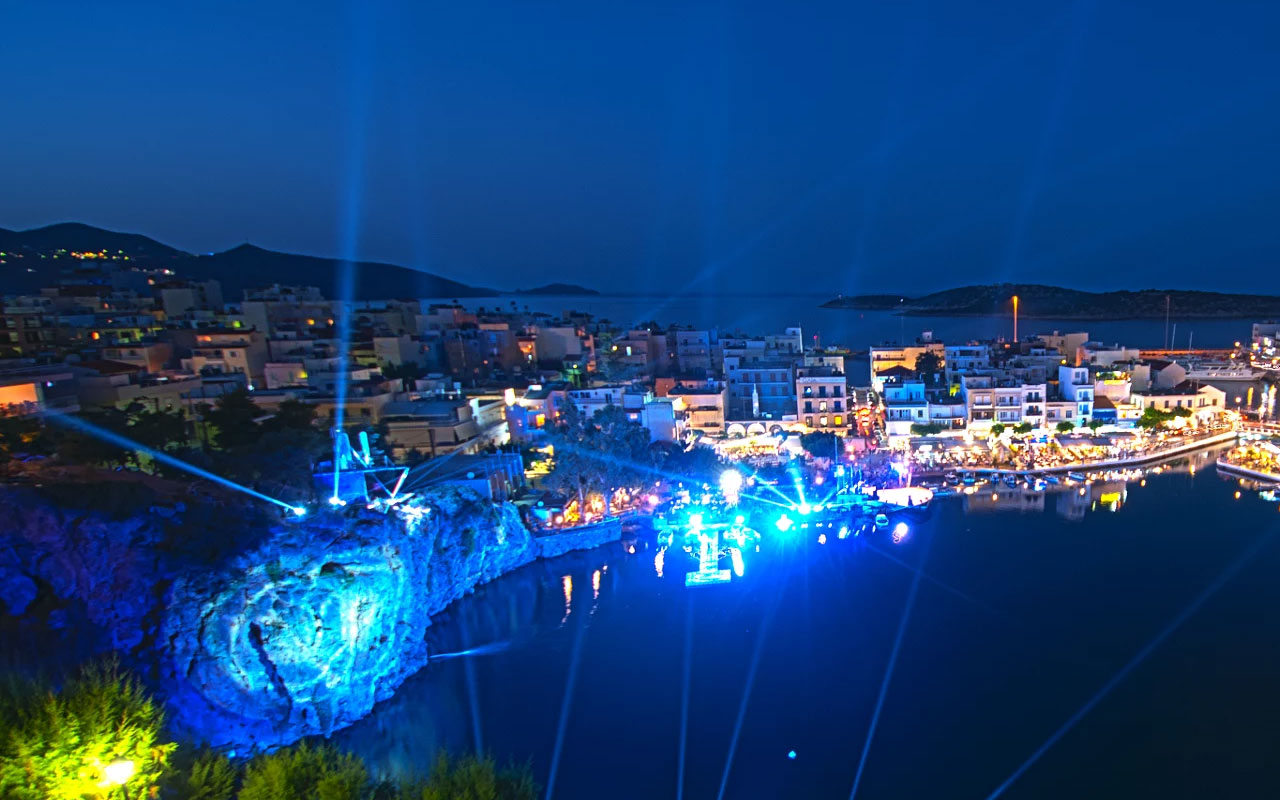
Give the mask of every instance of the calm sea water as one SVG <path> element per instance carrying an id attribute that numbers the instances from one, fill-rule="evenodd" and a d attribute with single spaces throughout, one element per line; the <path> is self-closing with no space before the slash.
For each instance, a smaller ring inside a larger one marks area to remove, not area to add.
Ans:
<path id="1" fill-rule="evenodd" d="M 387 773 L 423 771 L 439 747 L 488 749 L 501 759 L 530 760 L 544 786 L 555 763 L 554 797 L 636 798 L 689 797 L 740 797 L 848 798 L 892 662 L 893 666 L 864 765 L 858 797 L 987 798 L 1047 743 L 1053 743 L 1002 795 L 1013 798 L 1148 797 L 1265 797 L 1280 793 L 1277 735 L 1280 725 L 1280 557 L 1280 509 L 1214 472 L 1204 456 L 1195 470 L 1149 476 L 1145 485 L 1114 483 L 1022 499 L 981 495 L 939 500 L 898 545 L 885 532 L 819 544 L 814 529 L 767 537 L 760 553 L 748 553 L 743 576 L 724 586 L 685 589 L 683 552 L 667 550 L 659 576 L 655 544 L 640 540 L 632 554 L 622 544 L 531 566 L 493 582 L 453 606 L 432 632 L 436 653 L 479 648 L 480 654 L 435 661 L 365 720 L 335 737 Z"/>
<path id="2" fill-rule="evenodd" d="M 923 331 L 930 330 L 938 340 L 954 342 L 1012 336 L 1012 317 L 902 317 L 891 313 L 820 308 L 830 295 L 776 295 L 772 296 L 668 297 L 601 296 L 576 297 L 536 296 L 502 299 L 486 298 L 463 300 L 466 307 L 510 308 L 513 299 L 519 308 L 555 313 L 571 310 L 585 311 L 625 326 L 647 321 L 758 334 L 776 332 L 791 326 L 801 326 L 810 343 L 816 334 L 822 343 L 861 349 L 886 342 L 913 341 Z M 1145 348 L 1162 348 L 1167 338 L 1163 319 L 1102 322 L 1022 319 L 1019 336 L 1051 331 L 1086 331 L 1099 341 L 1118 342 Z M 1168 333 L 1180 349 L 1188 346 L 1221 348 L 1250 337 L 1249 320 L 1189 320 L 1173 318 Z"/>

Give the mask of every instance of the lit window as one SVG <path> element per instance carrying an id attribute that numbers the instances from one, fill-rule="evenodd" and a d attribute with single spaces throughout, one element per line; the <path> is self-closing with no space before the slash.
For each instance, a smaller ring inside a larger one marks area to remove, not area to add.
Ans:
<path id="1" fill-rule="evenodd" d="M 843 425 L 843 417 L 840 415 L 836 415 L 834 418 L 834 425 L 838 427 Z"/>

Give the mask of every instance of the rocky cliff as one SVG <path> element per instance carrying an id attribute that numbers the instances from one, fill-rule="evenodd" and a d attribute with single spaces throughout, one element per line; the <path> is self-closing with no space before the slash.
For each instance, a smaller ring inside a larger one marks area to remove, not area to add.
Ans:
<path id="1" fill-rule="evenodd" d="M 362 717 L 427 662 L 426 631 L 434 615 L 473 588 L 538 557 L 537 546 L 512 506 L 489 504 L 468 491 L 445 488 L 423 498 L 418 510 L 384 515 L 366 511 L 321 514 L 298 522 L 277 521 L 209 567 L 174 545 L 174 534 L 235 538 L 234 531 L 217 529 L 206 516 L 166 508 L 116 521 L 94 513 L 68 512 L 27 490 L 0 496 L 0 523 L 9 534 L 0 548 L 0 597 L 11 614 L 33 613 L 38 597 L 81 607 L 89 622 L 107 632 L 107 644 L 150 675 L 169 702 L 172 723 L 180 735 L 228 748 L 270 747 L 313 734 L 327 734 Z"/>

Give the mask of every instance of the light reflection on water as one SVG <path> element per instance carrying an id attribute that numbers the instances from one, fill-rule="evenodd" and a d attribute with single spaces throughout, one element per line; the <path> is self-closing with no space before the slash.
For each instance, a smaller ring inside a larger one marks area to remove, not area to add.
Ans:
<path id="1" fill-rule="evenodd" d="M 486 744 L 502 759 L 532 760 L 539 780 L 545 782 L 564 699 L 566 673 L 580 625 L 592 626 L 581 657 L 554 793 L 559 796 L 654 797 L 675 795 L 678 763 L 684 763 L 686 797 L 712 796 L 720 784 L 753 653 L 762 652 L 725 796 L 834 796 L 846 794 L 911 578 L 924 578 L 868 762 L 859 796 L 985 796 L 1041 741 L 1120 667 L 1265 527 L 1280 522 L 1276 504 L 1215 474 L 1210 454 L 1140 478 L 1033 489 L 982 486 L 971 496 L 940 499 L 895 547 L 891 528 L 815 544 L 825 528 L 765 537 L 761 553 L 744 553 L 744 574 L 725 586 L 685 590 L 682 576 L 697 563 L 678 547 L 663 550 L 641 537 L 634 555 L 617 546 L 528 566 L 456 603 L 431 631 L 432 652 L 481 649 L 477 655 L 436 661 L 366 719 L 335 737 L 387 773 L 423 772 L 439 747 L 468 748 L 483 723 Z M 1105 774 L 1119 792 L 1181 794 L 1210 785 L 1248 795 L 1248 775 L 1221 764 L 1271 764 L 1260 750 L 1280 689 L 1260 677 L 1280 670 L 1280 644 L 1248 632 L 1247 621 L 1280 614 L 1280 591 L 1256 563 L 1241 573 L 1148 660 L 1017 786 L 1030 797 L 1077 797 L 1099 789 L 1084 776 Z M 1173 747 L 1235 756 L 1163 778 L 1139 767 Z M 1205 671 L 1224 676 L 1243 659 L 1254 665 L 1231 687 L 1200 679 Z M 691 686 L 683 687 L 686 626 L 692 625 Z M 687 752 L 681 752 L 681 696 L 689 690 Z M 478 716 L 471 713 L 465 664 L 473 671 Z M 1237 720 L 1229 731 L 1210 723 L 1224 712 Z M 926 543 L 933 549 L 923 574 L 916 564 Z M 771 604 L 778 603 L 776 624 L 761 630 Z M 1280 569 L 1273 547 L 1258 558 Z M 1161 655 L 1195 651 L 1195 660 Z M 922 769 L 915 752 L 931 754 Z M 1147 733 L 1125 735 L 1133 724 Z"/>

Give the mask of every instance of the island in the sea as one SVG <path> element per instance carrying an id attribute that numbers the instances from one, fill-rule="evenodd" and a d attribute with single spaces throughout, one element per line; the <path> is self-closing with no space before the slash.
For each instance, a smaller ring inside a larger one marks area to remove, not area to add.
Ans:
<path id="1" fill-rule="evenodd" d="M 534 288 L 517 290 L 515 294 L 533 295 L 576 296 L 593 296 L 600 295 L 599 291 L 578 285 L 567 283 L 551 283 Z"/>
<path id="2" fill-rule="evenodd" d="M 883 294 L 840 296 L 825 303 L 821 307 L 887 311 L 912 316 L 981 316 L 1011 312 L 1013 296 L 1019 297 L 1019 313 L 1023 318 L 1097 320 L 1164 318 L 1167 313 L 1179 318 L 1269 318 L 1280 315 L 1280 296 L 1187 290 L 1155 289 L 1091 292 L 1037 284 L 991 284 L 961 287 L 916 297 Z"/>

